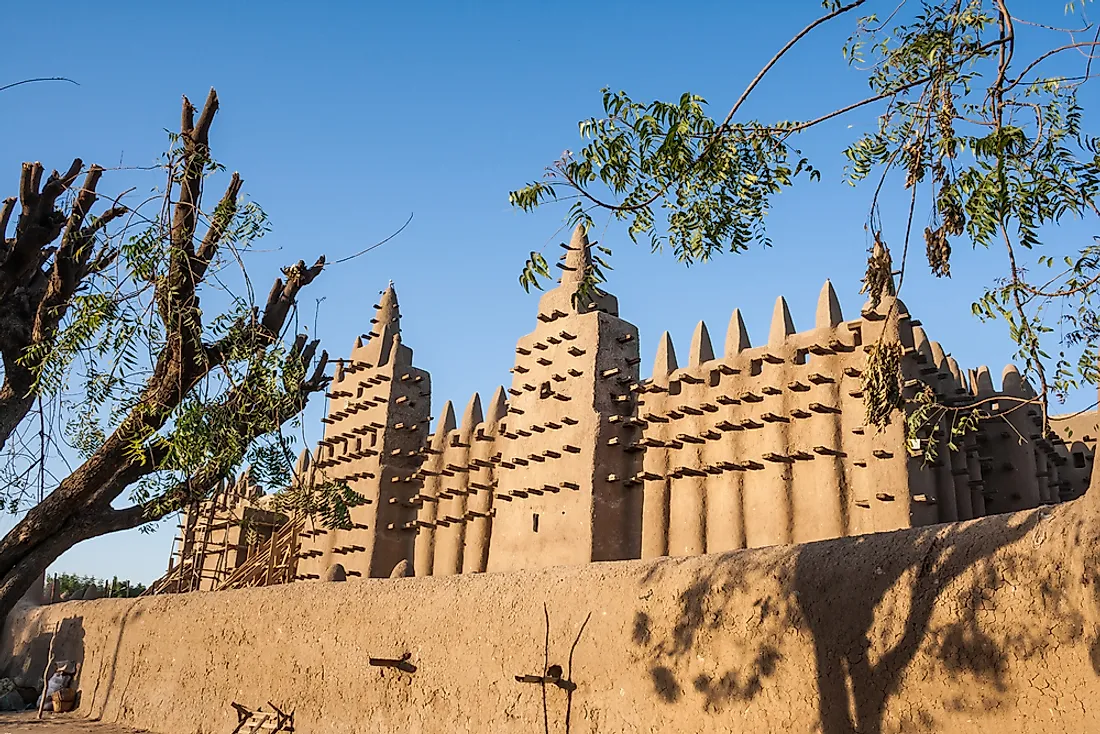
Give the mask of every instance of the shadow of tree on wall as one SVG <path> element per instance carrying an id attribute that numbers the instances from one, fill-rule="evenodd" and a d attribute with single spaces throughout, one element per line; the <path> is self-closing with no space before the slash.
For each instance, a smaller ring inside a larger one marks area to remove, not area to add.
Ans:
<path id="1" fill-rule="evenodd" d="M 0 650 L 0 655 L 6 662 L 3 671 L 4 677 L 10 677 L 17 683 L 41 689 L 43 676 L 49 661 L 51 642 L 53 643 L 53 656 L 55 660 L 64 660 L 80 665 L 82 674 L 85 655 L 83 616 L 75 615 L 60 620 L 56 627 L 52 624 L 45 625 L 39 620 L 31 629 L 29 639 L 21 644 L 21 655 L 15 656 L 11 647 L 12 635 L 5 635 L 4 649 Z"/>
<path id="2" fill-rule="evenodd" d="M 1100 676 L 1100 637 L 1091 633 L 1082 585 L 1089 587 L 1089 602 L 1100 611 L 1100 585 L 1095 520 L 1076 503 L 1012 515 L 994 516 L 975 522 L 729 554 L 698 569 L 678 598 L 678 618 L 661 624 L 652 619 L 644 606 L 635 612 L 632 641 L 647 665 L 656 695 L 671 704 L 694 694 L 706 711 L 719 716 L 735 703 L 743 708 L 771 687 L 794 706 L 802 692 L 790 689 L 814 681 L 813 701 L 822 734 L 879 734 L 884 731 L 931 731 L 941 712 L 983 712 L 1058 684 L 1054 681 L 1031 682 L 1037 691 L 1014 690 L 1013 668 L 1059 645 L 1086 644 L 1095 671 Z M 919 702 L 907 695 L 904 706 L 889 707 L 912 676 L 927 675 L 930 668 L 940 680 L 920 682 L 930 694 Z M 661 577 L 682 573 L 676 559 L 653 565 L 641 585 L 661 583 Z"/>
<path id="3" fill-rule="evenodd" d="M 109 703 L 114 703 L 123 708 L 135 670 L 135 664 L 126 664 L 123 672 L 126 677 L 121 686 L 116 685 L 119 674 L 120 658 L 124 638 L 131 624 L 142 617 L 143 613 L 141 606 L 116 604 L 119 613 L 106 620 L 112 631 L 102 646 L 95 646 L 89 652 L 86 648 L 83 616 L 74 615 L 64 618 L 56 628 L 56 638 L 53 645 L 53 659 L 67 660 L 81 665 L 76 687 L 79 691 L 78 708 L 84 715 L 96 719 L 101 716 Z M 12 634 L 4 635 L 4 645 L 0 652 L 0 659 L 5 660 L 3 675 L 41 690 L 43 673 L 48 665 L 51 639 L 55 636 L 54 623 L 44 623 L 41 616 L 26 622 L 9 620 L 9 624 L 28 631 L 22 637 Z M 13 654 L 13 644 L 21 651 L 18 656 Z M 96 640 L 96 631 L 92 630 L 91 640 Z M 35 614 L 29 608 L 24 614 Z"/>

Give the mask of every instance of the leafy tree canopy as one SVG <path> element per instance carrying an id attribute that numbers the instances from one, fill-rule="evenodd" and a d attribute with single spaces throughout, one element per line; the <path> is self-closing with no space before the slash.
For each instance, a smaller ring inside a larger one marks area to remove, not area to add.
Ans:
<path id="1" fill-rule="evenodd" d="M 952 246 L 961 243 L 988 250 L 991 278 L 973 302 L 975 316 L 1005 323 L 1027 377 L 1036 382 L 1045 416 L 1048 401 L 1097 378 L 1100 321 L 1096 307 L 1100 277 L 1100 251 L 1096 242 L 1085 242 L 1064 258 L 1049 240 L 1050 227 L 1070 216 L 1094 221 L 1100 189 L 1100 140 L 1088 134 L 1078 91 L 1092 78 L 1094 49 L 1100 44 L 1100 27 L 1089 21 L 1085 2 L 1047 3 L 1045 17 L 1024 17 L 1037 9 L 1014 0 L 825 0 L 822 14 L 802 29 L 766 63 L 721 118 L 712 114 L 705 99 L 687 91 L 674 101 L 638 101 L 624 91 L 603 90 L 601 115 L 579 122 L 581 146 L 550 164 L 543 177 L 509 193 L 512 205 L 527 212 L 552 203 L 566 205 L 568 222 L 590 225 L 600 214 L 625 224 L 629 237 L 688 264 L 770 243 L 765 220 L 777 194 L 790 187 L 821 178 L 821 168 L 797 147 L 802 133 L 860 109 L 875 109 L 878 124 L 857 132 L 843 149 L 844 179 L 853 186 L 868 185 L 867 228 L 872 242 L 863 289 L 875 305 L 894 287 L 901 289 L 916 249 L 910 242 L 923 236 L 924 266 L 933 277 L 950 277 Z M 838 51 L 867 82 L 869 93 L 809 120 L 749 119 L 741 111 L 772 70 L 820 26 L 847 22 L 851 35 Z M 873 350 L 870 374 L 879 383 L 866 393 L 868 421 L 882 426 L 899 405 L 900 360 L 884 345 Z M 519 279 L 525 288 L 538 287 L 549 274 L 544 257 L 533 252 Z M 906 221 L 883 221 L 880 202 L 893 195 L 908 200 Z M 609 265 L 606 251 L 585 275 L 579 291 L 598 286 Z"/>

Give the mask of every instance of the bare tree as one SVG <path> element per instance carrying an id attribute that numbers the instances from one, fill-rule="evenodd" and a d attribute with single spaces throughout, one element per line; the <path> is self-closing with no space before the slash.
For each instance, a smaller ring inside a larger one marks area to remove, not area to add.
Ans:
<path id="1" fill-rule="evenodd" d="M 212 89 L 200 112 L 184 97 L 180 130 L 165 164 L 167 184 L 161 195 L 150 199 L 160 210 L 151 217 L 115 202 L 94 217 L 103 168 L 76 160 L 64 174 L 51 173 L 43 184 L 43 165 L 29 162 L 23 168 L 18 199 L 5 199 L 0 215 L 0 352 L 3 358 L 3 386 L 0 390 L 0 450 L 32 411 L 36 398 L 64 399 L 64 387 L 77 377 L 82 381 L 68 410 L 80 425 L 72 434 L 84 458 L 0 540 L 0 614 L 5 614 L 56 557 L 82 540 L 146 524 L 203 497 L 265 436 L 269 457 L 282 458 L 288 448 L 278 435 L 281 425 L 301 412 L 311 394 L 324 389 L 327 355 L 301 333 L 287 344 L 283 338 L 301 290 L 323 272 L 324 256 L 308 267 L 303 260 L 282 270 L 261 308 L 244 295 L 226 290 L 216 274 L 222 262 L 238 263 L 241 246 L 263 232 L 262 211 L 241 202 L 241 178 L 233 173 L 219 202 L 208 215 L 201 208 L 204 181 L 222 169 L 210 157 L 209 134 L 219 104 Z M 229 304 L 212 317 L 199 306 L 205 288 Z M 20 208 L 13 237 L 6 238 L 17 203 Z M 129 491 L 131 503 L 120 508 L 113 505 Z M 109 234 L 111 224 L 123 225 L 120 232 Z"/>

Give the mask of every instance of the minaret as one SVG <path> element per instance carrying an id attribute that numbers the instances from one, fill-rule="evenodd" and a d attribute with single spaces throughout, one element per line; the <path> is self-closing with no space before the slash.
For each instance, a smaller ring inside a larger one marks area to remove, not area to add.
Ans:
<path id="1" fill-rule="evenodd" d="M 399 306 L 392 282 L 382 293 L 366 341 L 357 338 L 351 357 L 338 367 L 329 395 L 330 399 L 324 438 L 319 443 L 313 461 L 314 481 L 344 481 L 367 501 L 351 510 L 351 530 L 327 530 L 318 526 L 304 531 L 299 578 L 323 578 L 326 568 L 339 562 L 350 576 L 388 577 L 395 565 L 404 560 L 412 564 L 416 524 L 415 498 L 421 483 L 416 473 L 423 459 L 430 412 L 430 375 L 412 366 L 413 351 L 401 343 Z"/>
<path id="2" fill-rule="evenodd" d="M 563 257 L 561 282 L 540 298 L 537 330 L 519 340 L 506 419 L 501 422 L 497 448 L 501 452 L 488 564 L 488 571 L 575 564 L 640 556 L 642 485 L 635 477 L 640 467 L 639 437 L 633 414 L 638 376 L 638 339 L 636 327 L 618 318 L 616 298 L 597 288 L 581 297 L 577 290 L 591 262 L 590 243 L 582 226 L 577 227 Z"/>

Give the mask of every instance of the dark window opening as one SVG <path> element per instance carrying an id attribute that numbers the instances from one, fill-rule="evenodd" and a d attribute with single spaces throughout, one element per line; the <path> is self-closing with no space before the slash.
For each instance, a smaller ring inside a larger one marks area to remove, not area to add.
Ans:
<path id="1" fill-rule="evenodd" d="M 1085 457 L 1083 452 L 1078 451 L 1073 453 L 1073 460 L 1075 468 L 1085 468 L 1086 464 Z"/>
<path id="2" fill-rule="evenodd" d="M 552 386 L 550 381 L 546 381 L 541 383 L 539 391 L 539 397 L 542 399 L 548 398 L 552 396 L 553 392 Z"/>
<path id="3" fill-rule="evenodd" d="M 537 513 L 533 513 L 532 518 L 532 531 L 536 534 L 539 530 L 539 516 Z"/>
<path id="4" fill-rule="evenodd" d="M 763 363 L 763 359 L 752 359 L 750 365 L 750 376 L 758 376 L 762 373 Z"/>

